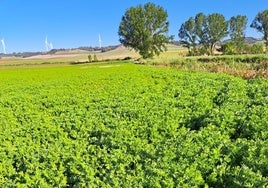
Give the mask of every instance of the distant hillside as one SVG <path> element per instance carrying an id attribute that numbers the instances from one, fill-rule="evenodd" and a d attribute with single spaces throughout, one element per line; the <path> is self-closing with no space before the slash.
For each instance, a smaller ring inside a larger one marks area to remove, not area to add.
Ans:
<path id="1" fill-rule="evenodd" d="M 264 41 L 262 39 L 258 39 L 253 37 L 245 37 L 244 42 L 247 44 L 253 44 L 258 43 Z M 226 40 L 222 42 L 223 44 L 231 41 L 231 39 L 227 39 L 229 40 Z"/>
<path id="2" fill-rule="evenodd" d="M 103 59 L 114 58 L 117 56 L 120 58 L 131 56 L 137 57 L 138 56 L 135 52 L 123 47 L 122 45 L 115 45 L 113 46 L 108 46 L 100 48 L 98 47 L 82 47 L 67 49 L 61 48 L 63 49 L 54 49 L 48 52 L 27 52 L 7 54 L 0 53 L 0 59 L 3 58 L 11 58 L 15 57 L 26 58 L 43 55 L 60 55 L 81 54 L 91 54 L 95 53 Z M 250 44 L 260 43 L 264 41 L 262 39 L 258 39 L 251 37 L 246 37 L 245 39 L 245 43 Z M 168 44 L 168 48 L 171 49 L 176 49 L 183 45 L 179 42 L 181 41 L 175 41 L 171 44 Z M 221 44 L 232 41 L 229 39 L 224 41 Z"/>
<path id="3" fill-rule="evenodd" d="M 263 39 L 259 39 L 252 37 L 245 37 L 244 42 L 247 44 L 253 44 L 263 42 Z M 174 41 L 173 44 L 179 46 L 183 45 L 184 44 L 180 41 Z M 216 43 L 218 44 L 221 45 L 219 44 L 224 44 L 231 41 L 231 39 L 226 39 L 228 40 L 224 40 L 224 41 L 220 43 Z"/>
<path id="4" fill-rule="evenodd" d="M 250 44 L 254 44 L 258 42 L 261 42 L 262 40 L 263 39 L 258 39 L 251 37 L 246 37 L 244 41 L 246 42 L 244 43 Z"/>
<path id="5" fill-rule="evenodd" d="M 140 57 L 138 53 L 133 50 L 130 49 L 123 46 L 124 45 L 120 45 L 115 48 L 115 49 L 103 52 L 96 53 L 97 56 L 99 60 L 116 59 L 122 59 L 132 57 L 132 58 L 136 58 Z"/>
<path id="6" fill-rule="evenodd" d="M 111 51 L 116 49 L 121 45 L 115 45 L 113 46 L 108 46 L 100 48 L 98 47 L 82 47 L 67 49 L 63 48 L 59 49 L 53 49 L 48 52 L 21 52 L 17 53 L 7 54 L 0 53 L 0 58 L 6 57 L 4 58 L 13 57 L 27 58 L 29 57 L 43 55 L 47 55 L 64 54 L 79 54 L 99 52 L 106 52 Z"/>

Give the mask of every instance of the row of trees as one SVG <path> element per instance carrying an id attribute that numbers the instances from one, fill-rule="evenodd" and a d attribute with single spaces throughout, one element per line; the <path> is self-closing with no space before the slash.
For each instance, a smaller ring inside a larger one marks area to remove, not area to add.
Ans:
<path id="1" fill-rule="evenodd" d="M 217 13 L 211 14 L 207 16 L 202 13 L 198 13 L 195 17 L 191 17 L 185 22 L 181 25 L 178 36 L 181 38 L 181 42 L 188 48 L 190 55 L 209 54 L 213 54 L 215 50 L 216 43 L 220 41 L 229 35 L 232 42 L 230 45 L 224 46 L 227 47 L 234 46 L 237 53 L 242 53 L 245 48 L 244 44 L 245 32 L 248 20 L 246 16 L 242 15 L 233 16 L 229 21 L 225 19 L 224 15 Z M 268 40 L 267 36 L 268 30 L 268 10 L 260 12 L 253 21 L 250 27 L 254 28 L 263 33 L 266 40 L 266 45 Z"/>
<path id="2" fill-rule="evenodd" d="M 170 42 L 174 37 L 168 35 L 168 29 L 169 23 L 167 20 L 168 14 L 163 8 L 152 3 L 147 3 L 143 6 L 141 5 L 127 9 L 121 21 L 118 34 L 120 38 L 119 40 L 124 46 L 133 48 L 134 50 L 138 51 L 143 58 L 149 58 L 160 54 L 161 52 L 166 50 L 166 43 Z M 205 16 L 203 13 L 199 13 L 194 17 L 192 17 L 182 24 L 179 30 L 179 36 L 181 40 L 188 48 L 191 54 L 202 53 L 213 54 L 216 43 L 220 41 L 229 34 L 235 45 L 238 51 L 241 51 L 244 41 L 246 25 L 247 25 L 247 17 L 240 15 L 232 17 L 230 20 L 226 20 L 222 14 L 216 13 Z M 268 10 L 258 13 L 251 25 L 251 27 L 262 33 L 266 42 L 266 50 L 268 53 Z"/>
<path id="3" fill-rule="evenodd" d="M 181 26 L 179 30 L 179 37 L 181 38 L 181 42 L 189 49 L 189 53 L 193 55 L 200 53 L 200 49 L 196 46 L 202 45 L 203 52 L 211 54 L 215 51 L 215 46 L 218 41 L 227 36 L 229 30 L 230 35 L 233 40 L 236 41 L 237 45 L 240 45 L 244 38 L 244 36 L 247 20 L 246 16 L 239 15 L 235 17 L 232 17 L 230 21 L 226 21 L 223 15 L 217 13 L 211 14 L 207 16 L 202 13 L 198 13 L 195 17 L 191 17 L 185 22 Z"/>

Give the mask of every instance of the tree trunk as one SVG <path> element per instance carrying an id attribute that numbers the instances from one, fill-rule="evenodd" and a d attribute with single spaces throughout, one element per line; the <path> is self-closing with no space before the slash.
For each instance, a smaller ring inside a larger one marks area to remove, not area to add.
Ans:
<path id="1" fill-rule="evenodd" d="M 215 43 L 212 43 L 210 49 L 210 55 L 214 55 L 214 53 Z"/>
<path id="2" fill-rule="evenodd" d="M 266 52 L 268 55 L 268 36 L 266 39 L 266 43 L 265 41 L 266 45 Z"/>
<path id="3" fill-rule="evenodd" d="M 264 38 L 263 38 L 265 41 L 265 45 L 266 49 L 265 50 L 267 54 L 268 52 L 268 33 L 264 33 Z"/>

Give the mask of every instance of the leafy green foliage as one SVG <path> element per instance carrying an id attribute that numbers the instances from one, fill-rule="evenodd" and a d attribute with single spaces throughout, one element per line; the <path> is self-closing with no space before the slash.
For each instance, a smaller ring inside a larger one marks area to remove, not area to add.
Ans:
<path id="1" fill-rule="evenodd" d="M 260 32 L 264 35 L 264 39 L 266 42 L 266 52 L 268 52 L 268 10 L 264 10 L 264 11 L 258 13 L 254 20 L 253 21 L 250 26 Z"/>
<path id="2" fill-rule="evenodd" d="M 191 18 L 181 25 L 181 27 L 179 31 L 179 36 L 182 40 L 180 41 L 183 43 L 188 47 L 190 54 L 191 55 L 199 55 L 200 52 L 204 51 L 204 52 L 209 54 L 213 54 L 215 50 L 215 44 L 228 35 L 228 23 L 223 15 L 217 13 L 211 14 L 207 16 L 202 13 L 198 13 L 195 17 L 195 19 Z M 205 50 L 205 52 L 202 48 L 200 51 L 195 48 L 198 44 L 202 45 L 202 46 Z M 193 50 L 190 49 L 193 48 Z"/>
<path id="3" fill-rule="evenodd" d="M 94 54 L 93 59 L 94 62 L 98 62 L 98 59 L 96 54 Z"/>
<path id="4" fill-rule="evenodd" d="M 230 55 L 238 54 L 237 53 L 237 47 L 235 43 L 233 42 L 228 42 L 224 44 L 223 44 L 221 48 L 222 48 L 222 50 L 223 54 Z"/>
<path id="5" fill-rule="evenodd" d="M 140 53 L 143 58 L 150 58 L 155 55 L 159 55 L 161 51 L 162 52 L 166 50 L 165 44 L 169 42 L 172 38 L 167 36 L 168 28 L 169 24 L 167 20 L 168 15 L 166 11 L 160 6 L 158 6 L 152 3 L 147 3 L 143 6 L 141 5 L 127 9 L 122 19 L 120 24 L 118 33 L 120 37 L 120 41 L 124 46 L 133 48 Z"/>
<path id="6" fill-rule="evenodd" d="M 194 18 L 190 17 L 186 22 L 182 24 L 179 30 L 179 32 L 178 36 L 182 39 L 181 41 L 188 49 L 190 55 L 194 55 L 196 53 L 198 41 L 197 41 L 196 26 Z"/>
<path id="7" fill-rule="evenodd" d="M 213 54 L 215 50 L 216 41 L 217 42 L 218 42 L 222 39 L 227 36 L 228 32 L 228 23 L 223 15 L 218 13 L 214 13 L 207 16 L 207 20 L 206 22 L 204 35 L 202 37 L 202 44 L 203 42 L 205 46 L 207 45 L 210 51 L 210 54 Z"/>
<path id="8" fill-rule="evenodd" d="M 88 62 L 91 63 L 92 61 L 92 56 L 90 55 L 88 55 Z"/>
<path id="9" fill-rule="evenodd" d="M 238 15 L 231 17 L 231 18 L 229 22 L 229 34 L 231 38 L 231 40 L 235 43 L 236 47 L 236 53 L 243 53 L 243 47 L 245 35 L 245 31 L 247 23 L 247 18 L 246 16 Z"/>
<path id="10" fill-rule="evenodd" d="M 244 44 L 238 45 L 234 42 L 228 42 L 222 45 L 222 50 L 223 54 L 231 55 L 238 54 L 242 54 L 240 53 L 247 54 L 263 54 L 265 51 L 265 46 L 261 44 L 252 44 L 254 45 Z"/>
<path id="11" fill-rule="evenodd" d="M 90 63 L 94 62 L 98 62 L 98 59 L 96 53 L 95 55 L 94 53 L 93 58 L 92 60 L 92 55 L 88 55 L 88 62 Z"/>
<path id="12" fill-rule="evenodd" d="M 244 53 L 249 54 L 261 54 L 265 53 L 265 46 L 263 44 L 259 44 L 247 45 L 245 44 L 243 47 Z"/>
<path id="13" fill-rule="evenodd" d="M 268 154 L 268 132 L 267 128 L 268 116 L 268 85 L 267 81 L 259 79 L 248 81 L 230 76 L 217 74 L 180 72 L 176 70 L 156 68 L 129 64 L 102 64 L 97 65 L 85 65 L 55 68 L 6 70 L 1 70 L 0 95 L 0 183 L 2 187 L 189 187 L 266 187 L 268 180 L 267 160 Z"/>

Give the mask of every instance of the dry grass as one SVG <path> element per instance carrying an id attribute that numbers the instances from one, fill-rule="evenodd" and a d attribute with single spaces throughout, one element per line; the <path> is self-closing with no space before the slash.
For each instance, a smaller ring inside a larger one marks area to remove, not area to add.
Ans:
<path id="1" fill-rule="evenodd" d="M 256 55 L 238 55 L 231 58 L 223 56 L 216 56 L 210 57 L 206 56 L 200 57 L 184 57 L 177 55 L 173 54 L 173 55 L 170 54 L 166 56 L 164 54 L 157 59 L 146 61 L 147 64 L 164 67 L 172 67 L 180 70 L 193 71 L 209 72 L 220 73 L 228 74 L 241 77 L 245 79 L 260 78 L 258 77 L 264 78 L 268 78 L 268 60 L 264 54 Z"/>

